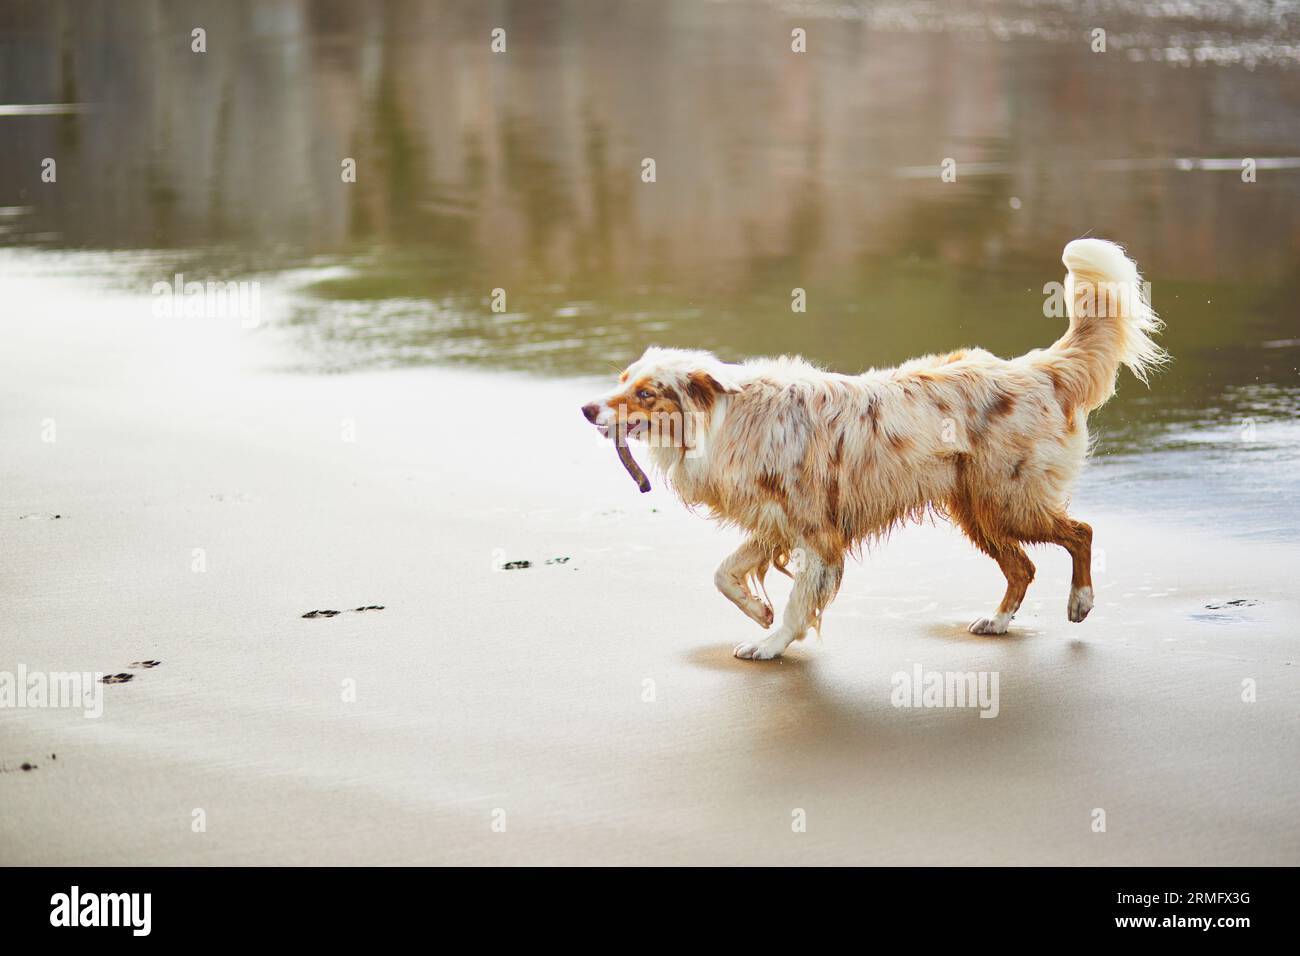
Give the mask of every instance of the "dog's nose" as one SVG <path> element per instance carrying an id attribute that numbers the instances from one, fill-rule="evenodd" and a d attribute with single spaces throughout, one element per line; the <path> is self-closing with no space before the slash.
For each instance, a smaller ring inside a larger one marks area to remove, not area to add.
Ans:
<path id="1" fill-rule="evenodd" d="M 582 411 L 585 417 L 588 421 L 593 423 L 596 421 L 600 408 L 597 403 L 590 403 L 583 406 Z"/>

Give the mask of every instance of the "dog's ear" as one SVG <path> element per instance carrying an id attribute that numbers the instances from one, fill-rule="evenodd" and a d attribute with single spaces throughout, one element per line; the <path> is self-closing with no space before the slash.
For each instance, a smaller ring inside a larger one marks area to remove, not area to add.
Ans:
<path id="1" fill-rule="evenodd" d="M 711 407 L 718 396 L 739 392 L 740 384 L 722 368 L 692 370 L 687 377 L 687 394 L 697 405 L 706 410 Z"/>

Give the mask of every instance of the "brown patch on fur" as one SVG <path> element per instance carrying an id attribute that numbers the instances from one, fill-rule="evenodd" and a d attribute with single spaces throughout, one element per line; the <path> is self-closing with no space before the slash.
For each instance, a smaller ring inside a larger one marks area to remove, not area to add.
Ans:
<path id="1" fill-rule="evenodd" d="M 968 414 L 967 425 L 967 433 L 972 446 L 979 444 L 983 439 L 989 426 L 997 419 L 1009 416 L 1016 406 L 1016 400 L 1009 392 L 998 391 L 993 401 L 978 412 L 971 409 Z"/>
<path id="2" fill-rule="evenodd" d="M 687 396 L 705 413 L 711 409 L 717 397 L 722 394 L 723 390 L 721 385 L 707 373 L 702 371 L 694 371 L 688 374 Z"/>
<path id="3" fill-rule="evenodd" d="M 969 474 L 969 455 L 954 455 L 955 473 L 954 490 L 945 505 L 948 515 L 977 547 L 997 561 L 1007 581 L 1007 588 L 998 609 L 1000 613 L 1016 613 L 1035 574 L 1035 568 L 1019 543 L 1023 539 L 1014 534 L 1005 521 L 1006 517 L 989 497 L 980 495 L 974 479 Z"/>
<path id="4" fill-rule="evenodd" d="M 610 407 L 616 410 L 622 422 L 626 423 L 630 430 L 636 429 L 636 433 L 649 438 L 642 423 L 649 423 L 652 440 L 660 445 L 685 446 L 684 423 L 680 396 L 670 387 L 658 386 L 650 376 L 644 376 L 633 383 L 620 395 L 609 401 Z M 644 390 L 651 393 L 649 398 L 641 398 L 638 393 Z"/>
<path id="5" fill-rule="evenodd" d="M 1020 608 L 1029 584 L 1033 581 L 1036 569 L 1022 548 L 1017 544 L 1009 544 L 993 555 L 1007 579 L 1008 585 L 998 609 L 999 613 L 1008 613 L 1013 614 Z"/>
<path id="6" fill-rule="evenodd" d="M 827 492 L 827 522 L 830 526 L 838 528 L 839 524 L 839 484 L 838 477 L 832 475 Z"/>
<path id="7" fill-rule="evenodd" d="M 873 436 L 877 434 L 879 429 L 878 410 L 878 399 L 873 395 L 868 402 L 867 408 L 860 420 L 865 421 L 870 420 L 872 432 Z"/>
<path id="8" fill-rule="evenodd" d="M 900 454 L 908 449 L 912 444 L 911 439 L 904 434 L 895 432 L 889 435 L 888 439 L 890 446 L 895 452 Z"/>
<path id="9" fill-rule="evenodd" d="M 765 494 L 784 506 L 788 501 L 788 495 L 781 477 L 775 473 L 764 471 L 758 478 L 758 486 Z"/>
<path id="10" fill-rule="evenodd" d="M 1091 526 L 1086 523 L 1067 518 L 1061 518 L 1056 521 L 1058 536 L 1053 539 L 1063 546 L 1070 552 L 1073 562 L 1072 587 L 1092 587 L 1091 571 L 1091 563 L 1093 532 Z"/>
<path id="11" fill-rule="evenodd" d="M 1011 475 L 1012 480 L 1019 478 L 1021 471 L 1027 460 L 1026 458 L 1022 457 L 1017 462 L 1013 468 Z"/>
<path id="12" fill-rule="evenodd" d="M 1056 400 L 1066 417 L 1067 431 L 1073 431 L 1075 427 L 1075 414 L 1078 406 L 1072 394 L 1070 386 L 1063 374 L 1051 364 L 1047 364 L 1042 367 L 1051 381 Z"/>
<path id="13" fill-rule="evenodd" d="M 646 375 L 634 382 L 619 396 L 610 402 L 611 407 L 625 407 L 629 415 L 635 411 L 640 411 L 648 414 L 651 409 L 644 399 L 639 398 L 638 393 L 643 390 L 649 390 L 654 381 Z"/>
<path id="14" fill-rule="evenodd" d="M 647 417 L 653 414 L 669 414 L 680 412 L 681 408 L 680 398 L 672 388 L 661 388 L 656 386 L 652 378 L 643 376 L 630 386 L 622 395 L 611 401 L 611 407 L 624 409 L 629 419 L 638 413 Z M 638 393 L 644 390 L 652 392 L 651 398 L 641 398 Z"/>
<path id="15" fill-rule="evenodd" d="M 1008 416 L 1014 410 L 1016 403 L 1015 399 L 1009 392 L 999 392 L 993 404 L 989 406 L 986 412 L 986 417 L 990 419 Z"/>
<path id="16" fill-rule="evenodd" d="M 1012 524 L 1010 515 L 1004 514 L 989 496 L 981 496 L 975 480 L 969 473 L 970 456 L 959 454 L 954 457 L 955 477 L 952 494 L 944 504 L 944 511 L 967 535 L 976 546 L 997 560 L 1007 579 L 1007 590 L 999 607 L 999 612 L 1014 613 L 1019 607 L 1029 583 L 1033 581 L 1035 569 L 1022 548 L 1021 543 L 1052 543 L 1064 547 L 1072 557 L 1072 588 L 1091 587 L 1092 528 L 1085 523 L 1077 521 L 1062 513 L 1049 514 L 1029 525 Z M 1023 459 L 1017 465 L 1017 471 L 1025 463 Z"/>
<path id="17" fill-rule="evenodd" d="M 1049 516 L 1040 526 L 1023 530 L 1019 536 L 1021 540 L 1032 543 L 1050 543 L 1059 545 L 1070 553 L 1072 560 L 1072 588 L 1092 587 L 1091 570 L 1091 560 L 1093 532 L 1088 524 L 1075 520 L 1063 514 Z"/>
<path id="18" fill-rule="evenodd" d="M 677 392 L 670 387 L 665 386 L 661 391 L 660 396 L 651 403 L 652 410 L 651 414 L 652 422 L 659 432 L 655 439 L 661 443 L 666 442 L 675 447 L 685 447 L 687 440 L 681 399 Z"/>

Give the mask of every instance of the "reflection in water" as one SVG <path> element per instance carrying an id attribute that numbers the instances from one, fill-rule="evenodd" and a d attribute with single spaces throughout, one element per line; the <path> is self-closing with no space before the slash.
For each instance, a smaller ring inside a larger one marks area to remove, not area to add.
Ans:
<path id="1" fill-rule="evenodd" d="M 0 242 L 68 248 L 171 250 L 137 277 L 143 289 L 175 268 L 223 280 L 324 262 L 338 267 L 306 291 L 294 324 L 315 367 L 466 360 L 547 372 L 605 373 L 652 342 L 709 346 L 729 357 L 796 350 L 844 371 L 893 363 L 916 353 L 976 343 L 1006 355 L 1050 342 L 1063 323 L 1042 318 L 1043 283 L 1060 277 L 1059 251 L 1068 239 L 1088 233 L 1124 241 L 1147 272 L 1176 363 L 1147 394 L 1129 380 L 1098 420 L 1105 452 L 1143 451 L 1252 421 L 1284 421 L 1296 416 L 1300 273 L 1300 18 L 1293 3 L 1163 5 L 1119 2 L 1086 13 L 1052 0 L 947 5 L 924 2 L 438 2 L 84 3 L 17 0 L 0 9 Z M 808 53 L 790 52 L 790 30 L 807 29 Z M 57 157 L 57 184 L 40 181 L 43 158 Z M 808 312 L 790 312 L 792 288 L 807 289 Z M 1241 158 L 1260 159 L 1255 183 L 1241 179 Z M 490 31 L 506 28 L 507 52 L 491 53 Z M 190 51 L 193 27 L 207 30 L 207 53 Z M 944 157 L 957 160 L 957 182 L 939 181 Z M 656 159 L 657 182 L 640 181 L 642 158 Z M 488 297 L 504 288 L 509 311 L 492 313 Z M 1092 51 L 1096 26 L 1107 29 L 1107 52 Z M 341 179 L 343 159 L 356 160 L 356 183 Z"/>

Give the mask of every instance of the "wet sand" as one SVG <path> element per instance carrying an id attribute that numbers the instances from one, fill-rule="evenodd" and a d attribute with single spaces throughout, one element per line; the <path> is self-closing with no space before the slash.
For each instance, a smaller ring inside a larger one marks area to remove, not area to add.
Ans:
<path id="1" fill-rule="evenodd" d="M 64 709 L 0 710 L 0 861 L 6 864 L 459 863 L 1300 864 L 1300 678 L 1296 664 L 1296 546 L 1244 542 L 1107 509 L 1107 488 L 1086 483 L 1074 510 L 1096 528 L 1098 607 L 1082 626 L 1065 621 L 1069 563 L 1064 551 L 1035 550 L 1038 578 L 1007 637 L 974 637 L 964 629 L 1001 595 L 998 569 L 945 526 L 910 528 L 850 567 L 824 633 L 771 664 L 735 661 L 729 648 L 758 630 L 712 588 L 712 571 L 737 538 L 684 511 L 658 481 L 644 497 L 579 417 L 591 384 L 429 368 L 326 377 L 274 371 L 282 347 L 272 330 L 240 331 L 236 322 L 153 319 L 147 300 L 64 279 L 20 279 L 9 262 L 0 356 L 1 669 L 132 672 L 132 681 L 105 686 L 101 719 Z M 998 717 L 985 720 L 975 708 L 895 708 L 893 674 L 922 670 L 998 673 Z M 1245 679 L 1256 681 L 1256 702 L 1242 702 Z M 789 587 L 770 581 L 779 608 Z"/>

